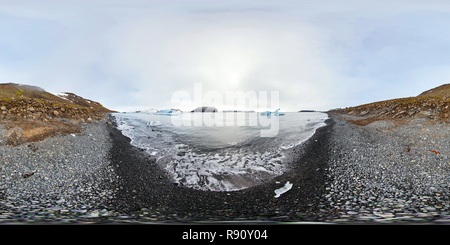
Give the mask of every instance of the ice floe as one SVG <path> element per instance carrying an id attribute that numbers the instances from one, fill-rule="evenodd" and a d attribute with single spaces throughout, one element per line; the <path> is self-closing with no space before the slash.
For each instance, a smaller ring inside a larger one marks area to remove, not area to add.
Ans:
<path id="1" fill-rule="evenodd" d="M 277 198 L 281 196 L 281 194 L 283 194 L 288 191 L 292 188 L 293 184 L 288 181 L 287 181 L 285 185 L 281 188 L 275 190 L 275 194 L 277 194 L 273 197 Z"/>

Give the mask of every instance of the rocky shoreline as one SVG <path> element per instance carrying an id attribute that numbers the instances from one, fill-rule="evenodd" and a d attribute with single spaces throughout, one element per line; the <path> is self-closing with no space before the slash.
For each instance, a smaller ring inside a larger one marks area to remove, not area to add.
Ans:
<path id="1" fill-rule="evenodd" d="M 109 165 L 107 155 L 111 145 L 105 126 L 105 121 L 83 124 L 79 133 L 66 134 L 47 138 L 38 142 L 26 143 L 16 146 L 0 145 L 0 152 L 2 162 L 0 169 L 0 223 L 61 223 L 82 222 L 88 218 L 106 215 L 111 212 L 107 201 L 114 198 L 114 192 L 104 184 L 114 181 L 113 169 Z M 4 125 L 0 125 L 0 132 L 5 132 Z"/>
<path id="2" fill-rule="evenodd" d="M 449 159 L 450 149 L 448 142 L 450 134 L 450 124 L 431 121 L 427 118 L 421 117 L 412 118 L 400 125 L 391 120 L 376 121 L 364 126 L 359 126 L 346 121 L 353 120 L 358 120 L 363 118 L 349 115 L 331 115 L 336 124 L 330 138 L 332 147 L 329 163 L 329 170 L 330 184 L 327 188 L 322 205 L 327 208 L 336 210 L 339 218 L 332 221 L 334 222 L 419 223 L 450 224 L 450 206 L 449 193 L 450 163 Z"/>
<path id="3" fill-rule="evenodd" d="M 113 144 L 111 152 L 111 163 L 115 168 L 115 172 L 118 176 L 117 187 L 118 191 L 114 206 L 119 210 L 134 214 L 132 218 L 145 222 L 159 221 L 170 222 L 209 222 L 232 221 L 281 221 L 310 219 L 317 216 L 315 207 L 319 199 L 317 198 L 324 189 L 325 176 L 323 172 L 325 168 L 327 154 L 319 154 L 327 151 L 327 132 L 331 127 L 331 121 L 328 126 L 322 128 L 306 143 L 292 152 L 293 158 L 297 160 L 288 172 L 266 183 L 239 191 L 225 192 L 202 191 L 176 185 L 171 180 L 147 153 L 130 145 L 130 139 L 124 136 L 114 126 L 108 127 Z M 275 190 L 283 186 L 288 181 L 293 183 L 295 190 L 288 191 L 279 198 L 275 198 Z"/>
<path id="4" fill-rule="evenodd" d="M 84 123 L 80 133 L 48 138 L 43 141 L 15 146 L 0 146 L 0 151 L 6 162 L 1 168 L 2 175 L 0 190 L 0 223 L 131 223 L 164 223 L 243 221 L 253 222 L 264 221 L 278 222 L 310 219 L 317 216 L 315 209 L 319 195 L 324 189 L 324 169 L 327 154 L 319 154 L 327 151 L 326 136 L 330 126 L 321 128 L 308 142 L 292 152 L 292 157 L 298 159 L 290 171 L 265 184 L 234 192 L 207 192 L 174 185 L 170 179 L 146 153 L 130 144 L 130 139 L 122 135 L 120 131 L 106 121 Z M 283 186 L 288 181 L 293 182 L 295 190 L 288 191 L 278 198 L 274 198 L 275 194 L 274 190 Z"/>
<path id="5" fill-rule="evenodd" d="M 3 162 L 0 171 L 0 224 L 23 223 L 133 223 L 240 222 L 324 222 L 332 224 L 378 223 L 422 223 L 445 224 L 450 223 L 449 176 L 450 167 L 448 138 L 450 133 L 449 124 L 433 123 L 423 118 L 413 118 L 407 123 L 399 125 L 388 120 L 376 121 L 364 126 L 355 125 L 347 121 L 363 119 L 359 117 L 331 113 L 326 127 L 319 128 L 308 141 L 292 150 L 289 156 L 296 160 L 286 173 L 264 184 L 243 190 L 230 192 L 206 192 L 175 185 L 146 152 L 130 145 L 130 140 L 115 127 L 113 118 L 90 123 L 82 123 L 80 132 L 50 137 L 38 142 L 26 143 L 16 146 L 0 145 L 0 152 Z M 274 190 L 283 186 L 288 181 L 293 184 L 293 188 L 276 199 Z"/>

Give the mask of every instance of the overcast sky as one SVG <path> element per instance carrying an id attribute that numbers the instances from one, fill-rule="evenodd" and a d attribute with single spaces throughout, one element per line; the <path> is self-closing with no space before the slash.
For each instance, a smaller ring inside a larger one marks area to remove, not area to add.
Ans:
<path id="1" fill-rule="evenodd" d="M 281 111 L 296 111 L 304 109 L 326 110 L 339 107 L 345 107 L 394 98 L 415 96 L 428 89 L 450 82 L 450 1 L 411 1 L 311 0 L 282 1 L 248 0 L 159 1 L 151 0 L 39 0 L 0 0 L 0 83 L 11 82 L 39 86 L 50 92 L 71 92 L 99 102 L 108 108 L 125 111 L 153 108 L 162 109 L 181 107 L 170 101 L 176 91 L 185 91 L 193 97 L 195 83 L 201 83 L 203 92 L 216 91 L 225 97 L 225 91 L 278 91 Z"/>

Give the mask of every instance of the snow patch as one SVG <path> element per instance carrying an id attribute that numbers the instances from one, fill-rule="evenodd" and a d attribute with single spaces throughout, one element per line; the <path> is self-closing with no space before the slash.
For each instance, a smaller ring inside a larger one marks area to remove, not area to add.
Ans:
<path id="1" fill-rule="evenodd" d="M 59 97 L 62 97 L 63 98 L 68 96 L 68 94 L 61 92 L 59 93 L 52 93 Z"/>

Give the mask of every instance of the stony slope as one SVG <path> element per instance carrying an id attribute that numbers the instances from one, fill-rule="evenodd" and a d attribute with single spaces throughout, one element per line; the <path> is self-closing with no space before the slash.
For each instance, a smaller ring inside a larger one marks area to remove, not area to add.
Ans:
<path id="1" fill-rule="evenodd" d="M 360 123 L 365 124 L 375 120 L 388 119 L 403 119 L 415 117 L 425 117 L 435 121 L 439 120 L 445 122 L 449 121 L 450 109 L 450 84 L 445 84 L 426 91 L 417 96 L 413 97 L 401 98 L 377 102 L 341 109 L 330 110 L 329 112 L 341 114 L 345 114 L 357 116 L 360 116 L 371 119 Z"/>
<path id="2" fill-rule="evenodd" d="M 60 133 L 74 133 L 79 131 L 79 123 L 88 122 L 94 122 L 104 120 L 105 114 L 113 111 L 103 107 L 100 103 L 90 100 L 85 99 L 72 93 L 64 93 L 58 96 L 48 92 L 41 88 L 33 86 L 10 83 L 0 84 L 0 131 L 3 130 L 1 135 L 0 143 L 11 145 L 17 145 L 26 142 L 38 141 L 49 136 Z"/>
<path id="3" fill-rule="evenodd" d="M 13 98 L 29 98 L 42 99 L 60 102 L 67 103 L 68 101 L 62 99 L 50 93 L 39 87 L 27 85 L 11 83 L 0 83 L 0 99 L 5 100 Z"/>
<path id="4" fill-rule="evenodd" d="M 99 103 L 68 92 L 55 94 L 50 93 L 39 87 L 27 85 L 18 84 L 10 83 L 2 83 L 0 86 L 0 101 L 5 101 L 25 99 L 34 99 L 37 101 L 47 101 L 53 103 L 64 104 L 71 107 L 80 108 L 84 107 L 93 109 L 102 112 L 115 112 L 111 110 L 106 108 Z"/>
<path id="5" fill-rule="evenodd" d="M 115 112 L 102 106 L 100 103 L 85 99 L 72 93 L 65 93 L 59 96 L 50 93 L 41 88 L 33 86 L 9 83 L 4 84 L 0 84 L 0 103 L 1 117 L 4 119 L 14 119 L 19 118 L 47 120 L 55 118 L 62 118 L 85 121 L 86 120 L 98 120 L 104 113 Z"/>
<path id="6" fill-rule="evenodd" d="M 74 104 L 84 107 L 88 108 L 92 108 L 101 112 L 116 112 L 106 108 L 98 102 L 87 99 L 84 98 L 73 93 L 67 92 L 63 92 L 65 93 L 61 93 L 55 94 L 59 97 L 67 100 Z"/>

